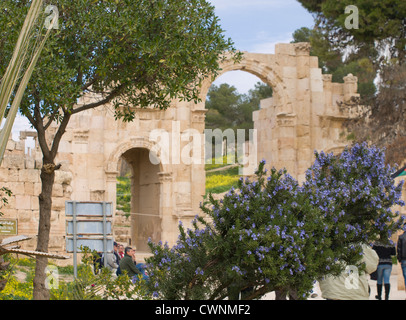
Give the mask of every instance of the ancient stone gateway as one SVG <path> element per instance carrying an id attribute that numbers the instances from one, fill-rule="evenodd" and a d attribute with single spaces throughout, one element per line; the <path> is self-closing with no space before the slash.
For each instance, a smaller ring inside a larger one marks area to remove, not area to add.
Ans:
<path id="1" fill-rule="evenodd" d="M 53 250 L 63 252 L 65 247 L 64 234 L 65 217 L 62 203 L 66 200 L 87 201 L 109 201 L 116 205 L 116 187 L 120 160 L 124 159 L 129 165 L 132 173 L 131 224 L 130 240 L 124 237 L 124 241 L 136 247 L 139 255 L 147 251 L 146 241 L 149 236 L 154 240 L 168 241 L 170 246 L 174 244 L 178 235 L 178 224 L 180 220 L 187 226 L 200 211 L 199 206 L 205 192 L 204 149 L 203 136 L 205 125 L 205 99 L 212 82 L 209 78 L 201 87 L 201 103 L 174 101 L 168 110 L 145 109 L 138 110 L 135 120 L 130 123 L 115 120 L 112 106 L 108 105 L 76 115 L 72 119 L 61 143 L 57 161 L 63 163 L 60 181 L 64 182 L 56 199 L 58 204 L 53 213 L 52 240 Z M 342 122 L 350 117 L 348 110 L 341 110 L 339 104 L 357 95 L 357 78 L 349 74 L 342 83 L 331 83 L 331 75 L 323 75 L 318 65 L 318 58 L 309 56 L 310 46 L 306 43 L 276 45 L 275 54 L 261 54 L 245 53 L 242 61 L 238 63 L 224 61 L 220 74 L 234 70 L 244 70 L 257 76 L 275 90 L 272 98 L 261 101 L 261 109 L 253 113 L 254 127 L 257 133 L 257 160 L 266 159 L 269 166 L 280 168 L 286 167 L 292 176 L 303 180 L 305 171 L 312 163 L 314 150 L 341 151 L 345 144 Z M 25 233 L 37 234 L 38 205 L 32 200 L 27 199 L 24 209 Z M 35 183 L 39 183 L 39 147 L 32 151 L 36 164 L 29 168 L 20 163 L 18 178 L 24 177 L 21 173 L 30 170 L 31 174 L 36 174 Z M 180 159 L 187 146 L 199 140 L 200 152 L 193 152 L 194 161 L 186 163 Z M 163 142 L 153 137 L 157 130 L 165 133 L 171 148 L 167 155 L 157 146 Z M 1 170 L 5 172 L 16 153 L 10 146 Z M 14 175 L 0 173 L 6 186 Z M 7 216 L 21 216 L 18 210 L 4 211 Z M 25 196 L 37 197 L 38 187 L 33 188 L 33 193 Z M 187 133 L 192 129 L 201 134 L 197 137 Z M 83 99 L 97 99 L 97 97 L 86 97 Z"/>

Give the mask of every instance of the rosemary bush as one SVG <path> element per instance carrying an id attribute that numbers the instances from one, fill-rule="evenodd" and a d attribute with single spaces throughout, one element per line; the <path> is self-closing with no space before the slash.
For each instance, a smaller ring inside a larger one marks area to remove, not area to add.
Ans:
<path id="1" fill-rule="evenodd" d="M 315 281 L 322 276 L 341 273 L 348 264 L 363 268 L 360 262 L 362 253 L 361 244 L 369 244 L 380 237 L 387 238 L 403 224 L 398 212 L 391 210 L 394 205 L 404 205 L 401 196 L 402 183 L 395 185 L 390 176 L 394 169 L 384 165 L 384 152 L 377 148 L 361 144 L 345 149 L 341 155 L 315 153 L 316 162 L 307 170 L 305 182 L 301 185 L 284 170 L 273 169 L 267 174 L 264 161 L 260 162 L 254 181 L 240 179 L 238 189 L 232 189 L 219 201 L 209 195 L 209 203 L 201 206 L 204 215 L 196 216 L 191 228 L 186 228 L 180 223 L 179 228 L 180 234 L 176 245 L 171 248 L 166 244 L 148 242 L 153 254 L 147 261 L 150 278 L 149 289 L 154 297 L 162 299 L 223 299 L 236 292 L 251 289 L 245 299 L 253 299 L 275 290 L 294 290 L 300 299 L 306 299 Z"/>

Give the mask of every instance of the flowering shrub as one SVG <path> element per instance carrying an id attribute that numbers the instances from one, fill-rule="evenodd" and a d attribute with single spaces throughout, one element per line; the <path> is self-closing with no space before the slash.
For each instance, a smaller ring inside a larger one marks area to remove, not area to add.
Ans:
<path id="1" fill-rule="evenodd" d="M 322 218 L 330 220 L 331 229 L 326 230 L 326 235 L 333 239 L 332 234 L 342 234 L 343 238 L 339 239 L 341 243 L 333 243 L 334 247 L 346 243 L 370 243 L 378 238 L 383 239 L 389 239 L 393 232 L 399 229 L 404 222 L 397 212 L 391 211 L 394 205 L 404 206 L 403 199 L 401 201 L 403 180 L 396 187 L 391 175 L 395 169 L 385 165 L 385 155 L 383 151 L 375 147 L 368 148 L 367 143 L 355 145 L 352 149 L 346 148 L 339 157 L 331 154 L 316 153 L 316 160 L 312 167 L 307 171 L 306 180 L 303 187 L 303 192 L 310 198 L 312 205 L 318 206 L 323 213 Z"/>
<path id="2" fill-rule="evenodd" d="M 384 154 L 381 150 L 361 144 L 346 150 L 339 156 L 316 153 L 316 160 L 306 175 L 306 181 L 301 185 L 284 170 L 279 171 L 272 169 L 268 177 L 264 169 L 265 161 L 260 162 L 255 181 L 240 179 L 237 190 L 231 189 L 220 201 L 210 196 L 210 203 L 201 207 L 206 216 L 196 216 L 190 230 L 179 224 L 180 237 L 172 249 L 166 244 L 149 243 L 154 256 L 147 260 L 150 279 L 150 290 L 155 297 L 165 299 L 221 299 L 248 288 L 253 288 L 245 299 L 253 299 L 275 290 L 294 290 L 300 298 L 306 298 L 315 280 L 325 275 L 341 273 L 346 266 L 342 262 L 360 267 L 361 244 L 376 240 L 378 236 L 386 238 L 400 226 L 401 221 L 395 222 L 397 215 L 390 210 L 393 205 L 404 205 L 400 199 L 402 183 L 395 187 L 390 177 L 392 169 L 384 166 Z"/>

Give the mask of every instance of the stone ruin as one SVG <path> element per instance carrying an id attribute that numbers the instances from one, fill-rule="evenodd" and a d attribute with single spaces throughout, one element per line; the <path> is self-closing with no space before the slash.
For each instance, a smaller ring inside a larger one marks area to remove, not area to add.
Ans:
<path id="1" fill-rule="evenodd" d="M 204 144 L 197 144 L 202 150 L 195 155 L 200 161 L 189 162 L 163 161 L 157 164 L 151 163 L 150 152 L 157 149 L 157 142 L 151 139 L 151 132 L 158 129 L 167 132 L 171 142 L 179 141 L 180 151 L 190 143 L 190 139 L 179 139 L 178 133 L 190 130 L 203 134 L 205 127 L 205 99 L 212 82 L 209 78 L 201 87 L 201 103 L 174 101 L 168 110 L 138 109 L 135 121 L 128 123 L 114 119 L 113 107 L 109 104 L 73 116 L 61 142 L 56 162 L 63 165 L 57 172 L 54 186 L 51 234 L 49 252 L 66 253 L 66 230 L 65 202 L 70 200 L 81 201 L 110 201 L 114 208 L 113 232 L 116 241 L 134 246 L 139 257 L 149 254 L 146 243 L 149 236 L 156 241 L 161 240 L 173 245 L 177 239 L 179 220 L 187 226 L 196 215 L 200 213 L 199 205 L 205 193 Z M 343 122 L 350 118 L 355 109 L 341 109 L 340 104 L 357 96 L 357 78 L 351 75 L 344 78 L 344 83 L 333 83 L 330 75 L 323 74 L 318 65 L 318 58 L 309 55 L 310 47 L 308 43 L 276 44 L 275 54 L 244 53 L 242 62 L 224 61 L 220 74 L 234 70 L 244 70 L 257 76 L 274 89 L 273 97 L 262 101 L 260 110 L 254 112 L 253 119 L 257 135 L 257 148 L 254 159 L 266 159 L 269 166 L 280 168 L 286 167 L 289 173 L 300 181 L 304 179 L 304 173 L 314 160 L 314 150 L 341 151 L 346 144 Z M 25 152 L 26 137 L 36 137 L 36 132 L 22 132 L 19 141 L 9 140 L 0 171 L 1 185 L 10 188 L 13 194 L 3 212 L 3 218 L 18 219 L 18 234 L 36 235 L 38 226 L 38 196 L 41 190 L 40 171 L 42 164 L 42 155 L 37 143 L 29 152 Z M 116 212 L 116 188 L 119 164 L 124 158 L 132 172 L 131 216 L 126 218 L 121 211 Z M 27 249 L 35 249 L 36 242 L 35 238 L 26 244 Z M 98 96 L 86 96 L 78 105 L 89 99 L 98 99 Z M 158 149 L 154 156 L 162 160 L 164 156 Z M 51 137 L 56 131 L 52 126 L 48 131 Z M 180 156 L 175 152 L 171 152 L 171 156 Z"/>

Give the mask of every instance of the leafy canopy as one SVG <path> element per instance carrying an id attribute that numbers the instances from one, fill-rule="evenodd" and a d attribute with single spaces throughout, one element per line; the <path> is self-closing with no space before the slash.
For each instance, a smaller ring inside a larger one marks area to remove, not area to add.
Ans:
<path id="1" fill-rule="evenodd" d="M 329 30 L 330 38 L 336 44 L 342 47 L 350 46 L 362 46 L 366 44 L 374 46 L 377 42 L 384 46 L 388 45 L 393 57 L 403 61 L 405 57 L 406 33 L 406 26 L 405 22 L 406 10 L 406 2 L 402 0 L 342 0 L 338 1 L 334 0 L 298 0 L 309 12 L 313 13 L 318 21 L 318 25 L 323 28 Z M 346 28 L 345 23 L 350 14 L 345 12 L 345 8 L 350 5 L 357 7 L 359 15 L 359 28 Z"/>
<path id="2" fill-rule="evenodd" d="M 223 131 L 230 128 L 236 132 L 237 129 L 246 129 L 246 140 L 249 140 L 249 129 L 253 129 L 252 113 L 259 109 L 260 100 L 272 97 L 273 91 L 271 87 L 264 83 L 258 81 L 253 88 L 248 91 L 248 94 L 240 94 L 235 87 L 225 83 L 221 84 L 218 86 L 214 84 L 211 86 L 207 95 L 206 105 L 205 106 L 208 110 L 206 117 L 205 125 L 206 129 L 210 129 L 214 130 L 218 128 Z"/>
<path id="3" fill-rule="evenodd" d="M 75 113 L 112 101 L 116 108 L 116 115 L 130 121 L 135 116 L 131 106 L 167 108 L 170 104 L 170 99 L 175 98 L 194 100 L 198 98 L 198 86 L 202 79 L 210 74 L 215 74 L 218 68 L 219 58 L 224 58 L 226 50 L 235 53 L 230 39 L 225 39 L 213 6 L 204 0 L 167 1 L 163 0 L 56 0 L 49 3 L 57 7 L 59 15 L 58 28 L 47 43 L 28 88 L 22 106 L 22 112 L 34 122 L 38 121 L 38 117 L 57 120 L 67 111 Z M 4 73 L 4 68 L 12 53 L 10 43 L 14 43 L 28 8 L 29 0 L 5 0 L 0 2 L 0 53 L 0 74 Z M 96 102 L 74 107 L 84 94 L 94 94 L 100 99 Z M 36 107 L 41 115 L 34 113 Z"/>

